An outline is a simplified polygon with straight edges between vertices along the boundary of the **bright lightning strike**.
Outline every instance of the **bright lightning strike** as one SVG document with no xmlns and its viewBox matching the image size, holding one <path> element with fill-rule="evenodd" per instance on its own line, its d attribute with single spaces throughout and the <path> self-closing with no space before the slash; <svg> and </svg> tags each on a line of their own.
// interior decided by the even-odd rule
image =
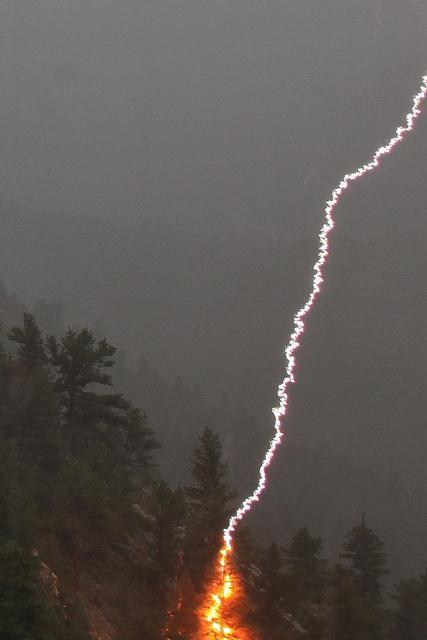
<svg viewBox="0 0 427 640">
<path fill-rule="evenodd" d="M 218 558 L 217 573 L 221 585 L 210 593 L 203 617 L 208 629 L 207 636 L 216 640 L 230 640 L 230 632 L 236 638 L 232 629 L 224 624 L 224 615 L 223 608 L 227 600 L 233 594 L 230 557 L 232 552 L 233 535 L 238 524 L 260 498 L 266 487 L 267 481 L 267 471 L 283 438 L 282 424 L 287 412 L 289 399 L 288 394 L 288 386 L 295 381 L 296 354 L 305 331 L 305 322 L 311 311 L 321 290 L 321 286 L 324 280 L 324 270 L 329 254 L 329 236 L 334 226 L 334 210 L 339 203 L 344 192 L 352 182 L 379 167 L 381 158 L 391 152 L 406 136 L 414 127 L 415 121 L 421 112 L 421 107 L 427 96 L 427 74 L 422 77 L 418 92 L 413 96 L 412 108 L 405 116 L 406 125 L 397 127 L 395 134 L 387 144 L 378 148 L 373 155 L 371 160 L 351 173 L 345 174 L 327 202 L 324 211 L 324 222 L 319 233 L 319 245 L 316 262 L 313 267 L 314 272 L 311 289 L 306 301 L 294 316 L 292 332 L 285 348 L 286 366 L 286 375 L 278 389 L 279 406 L 273 408 L 274 422 L 274 434 L 259 470 L 258 484 L 251 495 L 245 499 L 232 517 L 223 533 L 223 545 Z M 246 635 L 239 633 L 241 639 Z"/>
<path fill-rule="evenodd" d="M 345 174 L 337 187 L 333 190 L 324 210 L 324 223 L 319 234 L 319 248 L 316 261 L 313 267 L 314 274 L 310 293 L 305 303 L 294 315 L 293 329 L 285 349 L 286 364 L 286 376 L 278 388 L 279 406 L 272 409 L 275 418 L 274 425 L 274 436 L 270 442 L 266 454 L 259 470 L 259 481 L 253 493 L 244 500 L 236 512 L 230 519 L 223 536 L 225 548 L 230 552 L 234 532 L 239 522 L 251 509 L 254 504 L 265 490 L 267 481 L 267 471 L 283 438 L 282 423 L 288 408 L 288 386 L 295 381 L 294 373 L 296 364 L 296 353 L 305 330 L 305 321 L 314 305 L 320 291 L 324 278 L 324 267 L 327 261 L 329 253 L 329 236 L 335 224 L 333 214 L 336 207 L 340 201 L 342 195 L 352 182 L 379 167 L 381 158 L 391 152 L 406 136 L 414 127 L 415 121 L 420 114 L 422 105 L 427 96 L 427 73 L 423 77 L 418 91 L 414 96 L 411 110 L 405 116 L 406 125 L 397 127 L 395 134 L 387 143 L 376 150 L 370 162 L 361 166 L 353 172 Z"/>
</svg>

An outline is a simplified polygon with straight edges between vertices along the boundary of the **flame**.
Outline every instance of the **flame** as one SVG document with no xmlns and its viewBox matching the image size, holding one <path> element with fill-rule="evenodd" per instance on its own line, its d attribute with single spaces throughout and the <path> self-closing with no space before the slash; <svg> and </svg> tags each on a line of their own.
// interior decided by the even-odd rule
<svg viewBox="0 0 427 640">
<path fill-rule="evenodd" d="M 229 624 L 223 621 L 223 610 L 226 603 L 233 595 L 233 584 L 228 561 L 228 551 L 224 546 L 219 553 L 219 580 L 217 575 L 214 580 L 214 591 L 209 594 L 207 607 L 203 617 L 207 624 L 208 632 L 211 631 L 211 635 L 213 639 L 229 640 L 232 633 L 232 629 Z"/>
<path fill-rule="evenodd" d="M 249 640 L 253 637 L 240 621 L 242 594 L 242 589 L 237 573 L 231 563 L 231 556 L 232 548 L 225 545 L 220 550 L 215 574 L 205 602 L 201 608 L 201 621 L 200 638 L 207 638 L 211 640 Z"/>
</svg>

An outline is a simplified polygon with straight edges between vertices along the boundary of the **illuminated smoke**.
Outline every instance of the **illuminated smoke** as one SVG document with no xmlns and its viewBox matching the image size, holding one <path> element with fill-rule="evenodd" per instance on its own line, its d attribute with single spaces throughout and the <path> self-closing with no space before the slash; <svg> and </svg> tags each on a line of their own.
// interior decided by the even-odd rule
<svg viewBox="0 0 427 640">
<path fill-rule="evenodd" d="M 311 290 L 305 303 L 296 313 L 293 320 L 293 328 L 288 343 L 285 348 L 286 366 L 286 376 L 278 388 L 279 406 L 272 409 L 274 416 L 274 436 L 270 442 L 263 461 L 259 470 L 259 481 L 253 493 L 244 500 L 236 512 L 230 519 L 227 527 L 224 531 L 224 548 L 231 552 L 233 534 L 239 522 L 258 500 L 266 487 L 267 477 L 267 470 L 283 437 L 282 422 L 287 412 L 288 404 L 288 388 L 290 384 L 295 382 L 294 373 L 296 362 L 296 353 L 305 330 L 305 321 L 311 310 L 320 292 L 324 277 L 324 269 L 329 253 L 329 235 L 334 226 L 333 213 L 344 191 L 349 187 L 351 182 L 380 166 L 380 159 L 391 152 L 395 146 L 399 144 L 413 128 L 416 118 L 421 114 L 421 106 L 427 95 L 427 73 L 422 79 L 418 92 L 414 95 L 412 107 L 405 117 L 406 125 L 397 128 L 394 136 L 387 143 L 376 150 L 370 162 L 361 166 L 353 172 L 345 174 L 337 187 L 333 190 L 324 210 L 324 222 L 319 234 L 319 248 L 316 261 L 313 267 L 314 273 Z"/>
</svg>

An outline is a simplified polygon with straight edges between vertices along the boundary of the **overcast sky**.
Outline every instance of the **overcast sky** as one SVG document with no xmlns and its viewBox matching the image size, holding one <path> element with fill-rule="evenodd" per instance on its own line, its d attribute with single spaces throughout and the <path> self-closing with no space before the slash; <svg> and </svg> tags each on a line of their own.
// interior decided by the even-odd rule
<svg viewBox="0 0 427 640">
<path fill-rule="evenodd" d="M 63 214 L 97 214 L 123 222 L 149 217 L 191 225 L 275 226 L 311 222 L 321 209 L 313 209 L 342 171 L 352 168 L 396 125 L 427 64 L 427 3 L 423 0 L 173 0 L 1 0 L 0 11 L 0 197 L 7 207 L 30 213 L 48 211 Z"/>
<path fill-rule="evenodd" d="M 250 413 L 263 438 L 270 438 L 272 397 L 283 372 L 282 350 L 294 313 L 307 293 L 323 204 L 343 174 L 366 162 L 402 121 L 427 67 L 427 1 L 415 0 L 0 0 L 0 280 L 28 306 L 39 298 L 60 299 L 66 306 L 65 322 L 91 326 L 101 317 L 109 339 L 135 361 L 142 355 L 170 382 L 178 375 L 218 403 L 226 392 L 232 407 Z M 345 481 L 341 503 L 329 495 L 330 483 L 340 492 L 341 467 L 330 473 L 328 457 L 313 455 L 314 475 L 310 460 L 293 468 L 285 447 L 273 472 L 273 488 L 262 503 L 275 532 L 286 526 L 288 510 L 282 487 L 289 471 L 288 492 L 306 513 L 319 513 L 314 529 L 320 531 L 344 512 L 366 509 L 362 487 L 368 468 L 395 475 L 412 491 L 410 509 L 420 526 L 408 524 L 420 541 L 408 537 L 406 517 L 395 528 L 396 512 L 374 496 L 371 501 L 394 536 L 397 558 L 404 543 L 418 563 L 426 536 L 425 503 L 427 440 L 425 407 L 426 369 L 426 181 L 427 115 L 422 114 L 412 135 L 373 173 L 353 185 L 339 206 L 324 291 L 307 325 L 286 427 L 292 440 L 347 455 L 361 471 L 351 491 Z M 244 427 L 250 448 L 258 440 Z M 313 489 L 314 477 L 330 479 Z M 173 423 L 178 432 L 187 425 Z"/>
</svg>

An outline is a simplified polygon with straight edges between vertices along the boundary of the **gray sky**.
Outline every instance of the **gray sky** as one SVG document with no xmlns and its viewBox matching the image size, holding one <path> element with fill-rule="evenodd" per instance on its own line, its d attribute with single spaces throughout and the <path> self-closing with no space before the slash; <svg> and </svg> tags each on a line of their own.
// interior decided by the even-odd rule
<svg viewBox="0 0 427 640">
<path fill-rule="evenodd" d="M 149 216 L 186 225 L 264 227 L 312 224 L 319 214 L 319 203 L 340 172 L 365 158 L 368 151 L 385 137 L 404 111 L 427 62 L 427 4 L 421 0 L 279 0 L 266 1 L 170 0 L 2 0 L 0 7 L 0 196 L 10 206 L 29 213 L 44 211 L 69 214 L 95 214 L 111 217 L 121 223 Z"/>
<path fill-rule="evenodd" d="M 283 372 L 282 352 L 293 314 L 305 298 L 324 201 L 344 173 L 358 166 L 395 131 L 427 67 L 427 1 L 413 0 L 0 0 L 0 280 L 27 305 L 40 298 L 63 300 L 68 322 L 92 326 L 99 317 L 106 323 L 108 337 L 134 361 L 142 355 L 170 382 L 178 375 L 217 402 L 227 392 L 232 410 L 245 407 L 261 439 L 270 437 L 272 401 Z M 382 511 L 382 523 L 393 530 L 396 558 L 404 541 L 418 563 L 426 539 L 425 502 L 427 442 L 425 403 L 427 342 L 425 333 L 427 253 L 426 180 L 427 112 L 418 120 L 416 131 L 378 171 L 355 184 L 339 206 L 325 290 L 309 321 L 286 427 L 292 441 L 315 449 L 292 460 L 284 446 L 273 472 L 273 488 L 261 506 L 274 519 L 272 531 L 289 530 L 286 517 L 297 512 L 320 533 L 344 513 L 359 517 L 361 510 Z M 417 516 L 413 524 L 372 489 L 364 470 L 372 467 L 378 477 L 396 473 L 410 496 L 408 510 Z M 344 455 L 361 469 L 351 488 L 338 480 L 349 475 L 345 463 L 331 474 L 327 450 Z M 178 433 L 187 427 L 177 421 L 172 407 L 170 419 Z M 254 450 L 253 432 L 242 430 Z M 196 418 L 204 425 L 207 413 L 199 411 Z"/>
<path fill-rule="evenodd" d="M 344 172 L 355 168 L 389 137 L 408 108 L 427 63 L 427 3 L 421 0 L 275 0 L 265 2 L 236 0 L 86 0 L 2 0 L 0 6 L 0 204 L 9 221 L 3 220 L 1 271 L 7 285 L 27 303 L 44 296 L 64 299 L 75 321 L 90 322 L 101 316 L 109 320 L 113 335 L 123 347 L 141 350 L 164 371 L 181 372 L 187 379 L 211 388 L 213 380 L 225 389 L 240 385 L 233 368 L 239 371 L 242 352 L 264 353 L 256 317 L 272 308 L 263 321 L 265 335 L 272 334 L 270 317 L 277 319 L 279 335 L 271 353 L 276 353 L 286 335 L 290 300 L 301 301 L 311 265 L 314 246 L 324 202 Z M 339 207 L 337 233 L 363 235 L 382 233 L 386 226 L 397 224 L 425 231 L 425 152 L 427 141 L 427 116 L 419 120 L 416 132 L 378 172 L 363 179 Z M 274 265 L 282 246 L 237 246 L 233 241 L 191 236 L 192 231 L 228 233 L 230 227 L 250 236 L 251 244 L 261 238 L 287 240 L 287 259 Z M 142 220 L 141 234 L 124 238 L 98 225 L 67 227 L 64 216 L 98 217 L 122 227 Z M 262 367 L 254 355 L 249 377 L 256 389 L 271 387 L 269 356 Z M 228 326 L 240 327 L 247 317 L 252 317 L 257 343 L 251 351 Z M 33 217 L 34 229 L 14 223 L 13 211 Z M 163 235 L 146 222 L 161 222 L 168 229 Z M 37 220 L 45 213 L 53 215 L 57 226 Z M 330 279 L 346 283 L 345 276 L 338 270 Z M 173 238 L 175 226 L 191 235 Z M 276 269 L 278 280 L 273 290 L 270 269 Z M 412 276 L 402 271 L 402 289 Z M 251 309 L 241 317 L 247 298 Z M 235 359 L 230 359 L 230 343 L 235 349 Z M 259 296 L 266 289 L 270 302 Z"/>
</svg>

